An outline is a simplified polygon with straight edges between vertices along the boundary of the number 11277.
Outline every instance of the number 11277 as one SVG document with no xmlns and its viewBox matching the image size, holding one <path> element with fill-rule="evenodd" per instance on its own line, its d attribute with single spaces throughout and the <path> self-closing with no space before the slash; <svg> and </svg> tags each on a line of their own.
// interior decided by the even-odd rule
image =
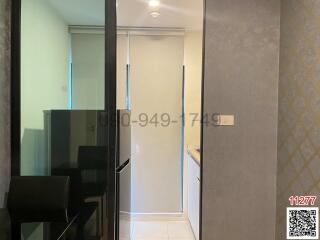
<svg viewBox="0 0 320 240">
<path fill-rule="evenodd" d="M 314 206 L 317 199 L 317 196 L 290 196 L 289 199 L 290 205 L 293 206 Z"/>
</svg>

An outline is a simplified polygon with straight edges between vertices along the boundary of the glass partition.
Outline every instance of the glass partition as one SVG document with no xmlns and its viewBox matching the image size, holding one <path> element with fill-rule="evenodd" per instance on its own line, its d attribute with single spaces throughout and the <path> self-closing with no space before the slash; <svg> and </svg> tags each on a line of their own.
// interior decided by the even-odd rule
<svg viewBox="0 0 320 240">
<path fill-rule="evenodd" d="M 87 236 L 103 236 L 105 220 L 105 196 L 107 181 L 106 158 L 107 127 L 105 107 L 105 0 L 90 1 L 78 0 L 21 0 L 21 167 L 21 176 L 61 175 L 70 177 L 71 184 L 68 214 L 72 216 L 80 212 L 87 202 L 96 203 L 97 207 L 86 221 L 83 233 Z M 24 239 L 43 239 L 47 233 L 44 224 L 23 224 L 22 233 Z M 80 185 L 78 195 L 72 187 Z"/>
</svg>

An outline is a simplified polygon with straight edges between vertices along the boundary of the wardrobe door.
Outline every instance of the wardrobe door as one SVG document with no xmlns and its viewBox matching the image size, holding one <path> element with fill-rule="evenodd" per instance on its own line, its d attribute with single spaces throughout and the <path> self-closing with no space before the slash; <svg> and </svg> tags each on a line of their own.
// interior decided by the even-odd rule
<svg viewBox="0 0 320 240">
<path fill-rule="evenodd" d="M 130 36 L 131 89 L 131 95 L 132 119 L 136 120 L 140 123 L 132 124 L 132 147 L 133 151 L 132 158 L 133 212 L 146 213 L 174 213 L 182 211 L 181 166 L 181 123 L 182 85 L 183 61 L 183 36 L 150 35 L 146 34 L 134 35 Z M 172 122 L 169 124 L 160 121 L 169 117 Z M 153 117 L 159 121 L 159 124 L 152 120 Z M 148 124 L 144 122 L 148 118 Z"/>
</svg>

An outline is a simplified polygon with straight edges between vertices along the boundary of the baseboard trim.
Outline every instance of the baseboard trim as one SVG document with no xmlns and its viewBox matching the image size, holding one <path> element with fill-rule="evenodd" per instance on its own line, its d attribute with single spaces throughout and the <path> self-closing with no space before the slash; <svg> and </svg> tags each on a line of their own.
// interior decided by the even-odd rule
<svg viewBox="0 0 320 240">
<path fill-rule="evenodd" d="M 131 220 L 134 221 L 184 221 L 188 220 L 188 218 L 185 213 L 179 212 L 177 213 L 131 213 Z"/>
</svg>

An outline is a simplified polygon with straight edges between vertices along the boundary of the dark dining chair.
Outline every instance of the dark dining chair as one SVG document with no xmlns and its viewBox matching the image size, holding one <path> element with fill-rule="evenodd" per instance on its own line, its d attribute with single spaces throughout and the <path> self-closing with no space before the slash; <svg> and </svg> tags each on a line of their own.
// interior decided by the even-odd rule
<svg viewBox="0 0 320 240">
<path fill-rule="evenodd" d="M 107 167 L 107 158 L 106 160 L 107 152 L 107 146 L 79 146 L 78 153 L 78 165 L 80 170 L 83 174 L 83 184 L 82 193 L 85 200 L 98 198 L 99 199 L 98 203 L 99 207 L 99 212 L 101 216 L 99 225 L 101 228 L 101 235 L 103 235 L 104 217 L 104 197 L 106 193 L 107 181 L 106 177 Z"/>
<path fill-rule="evenodd" d="M 69 178 L 62 176 L 25 176 L 21 177 L 12 177 L 10 184 L 8 196 L 7 207 L 11 217 L 11 220 L 15 222 L 39 222 L 68 221 L 68 215 L 67 210 L 68 206 L 69 186 Z"/>
<path fill-rule="evenodd" d="M 7 210 L 8 209 L 0 209 L 0 239 L 3 240 L 11 240 L 11 223 L 10 216 Z"/>
<path fill-rule="evenodd" d="M 75 167 L 67 168 L 57 168 L 52 171 L 52 175 L 59 176 L 68 176 L 70 180 L 70 187 L 69 202 L 68 211 L 69 215 L 79 214 L 79 218 L 77 222 L 77 231 L 76 229 L 77 240 L 82 240 L 85 235 L 84 229 L 85 231 L 85 226 L 88 222 L 92 216 L 94 212 L 96 212 L 98 208 L 98 203 L 94 202 L 89 203 L 85 203 L 82 191 L 82 185 L 83 185 L 81 172 L 79 168 L 73 168 Z M 98 226 L 100 223 L 99 215 L 96 213 L 96 237 L 98 238 L 99 234 L 99 230 Z"/>
<path fill-rule="evenodd" d="M 24 176 L 22 177 L 12 177 L 10 184 L 7 203 L 7 208 L 10 215 L 12 227 L 12 239 L 20 239 L 19 232 L 15 229 L 23 223 L 42 222 L 68 222 L 68 215 L 67 208 L 68 210 L 69 187 L 69 177 L 59 176 Z"/>
</svg>

